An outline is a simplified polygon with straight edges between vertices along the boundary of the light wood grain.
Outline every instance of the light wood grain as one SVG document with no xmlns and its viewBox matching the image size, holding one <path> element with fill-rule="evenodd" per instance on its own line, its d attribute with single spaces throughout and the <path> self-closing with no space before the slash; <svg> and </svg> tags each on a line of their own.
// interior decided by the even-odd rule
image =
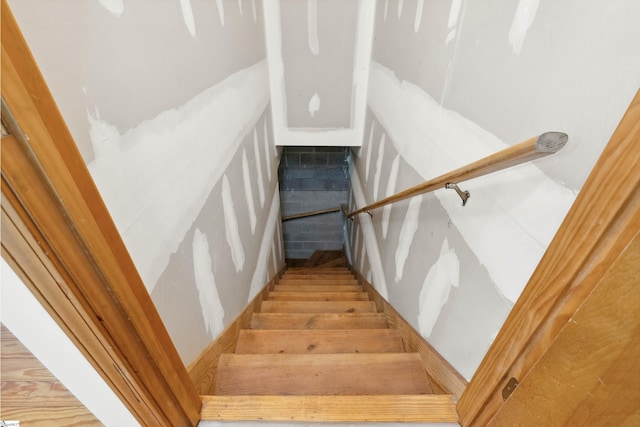
<svg viewBox="0 0 640 427">
<path fill-rule="evenodd" d="M 347 279 L 342 278 L 334 279 L 304 279 L 306 278 L 294 279 L 284 278 L 280 280 L 279 284 L 284 285 L 304 285 L 308 286 L 319 285 L 352 285 L 350 286 L 358 285 L 357 281 L 353 278 Z"/>
<path fill-rule="evenodd" d="M 55 407 L 47 408 L 25 407 L 17 407 L 7 406 L 3 405 L 0 411 L 0 419 L 7 420 L 20 420 L 20 427 L 99 427 L 104 425 L 85 409 L 74 407 Z"/>
<path fill-rule="evenodd" d="M 216 395 L 366 395 L 389 394 L 424 394 L 431 393 L 429 382 L 418 355 L 414 353 L 386 353 L 370 354 L 325 354 L 321 355 L 277 354 L 250 355 L 242 354 L 223 354 L 220 359 L 216 384 Z"/>
<path fill-rule="evenodd" d="M 343 274 L 352 274 L 348 267 L 326 267 L 322 268 L 321 272 L 323 275 L 334 274 L 340 275 Z M 292 274 L 307 274 L 314 275 L 318 273 L 318 269 L 309 267 L 290 267 L 287 269 L 287 273 Z"/>
<path fill-rule="evenodd" d="M 444 189 L 447 183 L 458 183 L 502 170 L 525 162 L 534 160 L 558 152 L 566 143 L 568 138 L 566 134 L 558 132 L 548 132 L 527 140 L 467 165 L 383 199 L 349 213 L 346 217 L 351 218 L 361 213 L 368 212 L 386 205 L 398 202 L 412 197 L 439 189 Z"/>
<path fill-rule="evenodd" d="M 367 313 L 376 313 L 375 303 L 371 301 L 332 301 L 328 302 L 324 301 L 263 301 L 260 312 L 265 313 Z"/>
<path fill-rule="evenodd" d="M 277 285 L 274 287 L 274 291 L 279 292 L 363 292 L 363 287 L 356 285 Z"/>
<path fill-rule="evenodd" d="M 24 40 L 5 0 L 2 0 L 2 96 L 28 140 L 15 133 L 2 139 L 3 255 L 76 344 L 143 425 L 195 425 L 199 419 L 200 399 L 102 200 L 78 150 Z M 51 277 L 43 282 L 34 279 L 37 275 L 45 276 L 47 271 Z M 40 271 L 27 270 L 26 265 L 47 269 Z M 10 239 L 5 239 L 5 231 L 9 231 Z M 5 220 L 12 222 L 5 227 Z"/>
<path fill-rule="evenodd" d="M 403 352 L 404 348 L 401 336 L 395 329 L 339 329 L 337 330 L 241 330 L 235 353 L 240 354 L 278 354 L 282 353 L 303 354 L 352 353 L 370 353 Z"/>
<path fill-rule="evenodd" d="M 381 313 L 254 313 L 251 323 L 251 329 L 338 329 L 371 328 L 375 329 L 380 328 L 387 328 L 388 324 L 385 316 Z"/>
<path fill-rule="evenodd" d="M 297 274 L 288 272 L 283 276 L 282 280 L 298 279 L 309 280 L 354 280 L 355 278 L 352 273 L 344 274 Z"/>
<path fill-rule="evenodd" d="M 557 426 L 572 425 L 595 426 L 629 426 L 640 425 L 640 241 L 640 233 L 629 246 L 577 311 L 538 363 L 521 382 L 493 419 L 491 426 L 518 425 L 525 419 L 530 426 Z"/>
<path fill-rule="evenodd" d="M 640 162 L 640 90 L 635 97 L 588 178 L 564 221 L 479 367 L 458 404 L 462 425 L 486 425 L 503 403 L 501 391 L 511 377 L 521 380 L 537 362 L 576 311 L 640 228 L 640 175 L 637 170 Z"/>
<path fill-rule="evenodd" d="M 357 274 L 360 282 L 365 290 L 369 293 L 371 300 L 375 302 L 380 311 L 384 313 L 387 319 L 390 328 L 394 328 L 398 330 L 402 336 L 409 350 L 419 354 L 425 369 L 430 378 L 432 387 L 435 393 L 448 394 L 452 394 L 458 397 L 463 393 L 467 385 L 466 381 L 445 358 L 440 355 L 397 311 L 389 302 L 385 300 L 365 278 Z"/>
<path fill-rule="evenodd" d="M 239 421 L 320 422 L 342 422 L 347 423 L 370 422 L 423 422 L 457 423 L 458 418 L 455 408 L 455 398 L 450 395 L 383 395 L 381 396 L 201 396 L 203 402 L 202 419 L 214 421 L 220 420 Z"/>
<path fill-rule="evenodd" d="M 277 301 L 365 301 L 369 300 L 368 294 L 364 292 L 304 292 L 274 291 L 269 294 L 268 300 Z"/>
<path fill-rule="evenodd" d="M 91 412 L 70 393 L 58 380 L 5 326 L 1 324 L 0 359 L 0 364 L 2 371 L 0 383 L 0 419 L 7 420 L 20 420 L 22 425 L 27 426 L 36 424 L 54 426 L 81 425 L 101 425 Z"/>
</svg>

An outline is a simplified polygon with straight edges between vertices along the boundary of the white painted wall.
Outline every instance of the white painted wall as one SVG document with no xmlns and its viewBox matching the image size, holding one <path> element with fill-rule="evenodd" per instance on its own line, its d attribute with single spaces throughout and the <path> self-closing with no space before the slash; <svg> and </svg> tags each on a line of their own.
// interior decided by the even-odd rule
<svg viewBox="0 0 640 427">
<path fill-rule="evenodd" d="M 277 181 L 278 152 L 275 148 L 271 119 L 268 67 L 266 60 L 262 3 L 251 0 L 180 0 L 148 3 L 111 0 L 93 0 L 85 2 L 23 0 L 9 2 L 136 266 L 185 364 L 197 356 L 246 305 L 251 295 L 284 265 L 282 242 L 275 232 L 280 229 Z"/>
<path fill-rule="evenodd" d="M 461 185 L 472 194 L 464 209 L 456 193 L 449 190 L 440 190 L 374 213 L 370 226 L 364 221 L 354 223 L 350 245 L 355 265 L 387 291 L 391 303 L 469 380 L 566 214 L 588 174 L 640 84 L 640 4 L 631 0 L 612 3 L 599 0 L 555 2 L 546 0 L 472 2 L 465 0 L 425 2 L 380 0 L 377 5 L 372 61 L 370 70 L 368 108 L 363 145 L 355 158 L 355 172 L 362 183 L 364 200 L 360 201 L 354 188 L 355 204 L 359 206 L 428 179 L 546 131 L 555 130 L 569 133 L 567 148 L 552 157 Z M 370 255 L 378 250 L 386 280 L 379 282 Z"/>
</svg>

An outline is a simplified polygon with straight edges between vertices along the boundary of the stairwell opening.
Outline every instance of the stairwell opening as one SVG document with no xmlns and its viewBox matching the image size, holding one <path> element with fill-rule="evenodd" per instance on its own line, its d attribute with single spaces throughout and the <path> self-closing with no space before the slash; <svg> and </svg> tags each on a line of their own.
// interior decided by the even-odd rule
<svg viewBox="0 0 640 427">
<path fill-rule="evenodd" d="M 279 169 L 279 177 L 281 208 L 283 218 L 291 215 L 339 207 L 347 203 L 350 186 L 348 167 L 350 151 L 349 147 L 316 147 L 288 146 L 284 147 Z M 283 236 L 285 255 L 288 266 L 301 265 L 317 251 L 343 251 L 344 237 L 344 216 L 341 211 L 288 220 L 283 222 Z"/>
</svg>

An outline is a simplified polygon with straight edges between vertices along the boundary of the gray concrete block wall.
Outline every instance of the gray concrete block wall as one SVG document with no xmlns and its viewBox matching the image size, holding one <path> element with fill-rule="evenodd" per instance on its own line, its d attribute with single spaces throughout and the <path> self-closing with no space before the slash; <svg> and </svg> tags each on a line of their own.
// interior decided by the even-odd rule
<svg viewBox="0 0 640 427">
<path fill-rule="evenodd" d="M 348 168 L 349 148 L 337 147 L 285 147 L 279 170 L 281 208 L 283 216 L 337 207 L 346 202 L 349 189 Z M 340 250 L 343 245 L 343 229 L 344 219 L 341 212 L 291 220 L 283 222 L 283 234 L 286 258 L 295 259 L 307 259 L 317 250 Z"/>
</svg>

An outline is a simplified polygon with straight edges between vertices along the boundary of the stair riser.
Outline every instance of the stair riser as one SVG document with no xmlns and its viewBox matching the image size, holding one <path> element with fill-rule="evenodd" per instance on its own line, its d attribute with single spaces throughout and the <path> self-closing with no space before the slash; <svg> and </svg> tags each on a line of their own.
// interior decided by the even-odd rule
<svg viewBox="0 0 640 427">
<path fill-rule="evenodd" d="M 385 316 L 380 313 L 329 314 L 306 314 L 284 313 L 255 313 L 252 318 L 251 329 L 265 329 L 263 330 L 278 329 L 313 330 L 324 329 L 371 329 L 388 328 L 388 324 Z"/>
<path fill-rule="evenodd" d="M 308 302 L 276 301 L 263 301 L 260 310 L 263 313 L 376 313 L 375 303 L 371 301 L 346 301 L 320 302 L 312 301 Z"/>
<path fill-rule="evenodd" d="M 368 330 L 312 330 L 308 331 L 290 330 L 263 331 L 259 330 L 242 330 L 237 343 L 235 354 L 315 354 L 352 353 L 395 353 L 405 351 L 402 340 L 397 330 L 387 329 L 377 329 Z"/>
<path fill-rule="evenodd" d="M 247 355 L 223 354 L 220 360 L 216 385 L 216 394 L 227 395 L 342 395 L 427 394 L 431 393 L 429 382 L 418 355 L 414 353 L 386 353 L 388 354 L 300 355 Z"/>
<path fill-rule="evenodd" d="M 274 287 L 274 291 L 281 292 L 364 292 L 362 286 L 348 285 L 277 285 Z"/>
<path fill-rule="evenodd" d="M 278 292 L 270 292 L 268 299 L 276 301 L 368 301 L 369 297 L 367 293 L 361 292 L 284 292 L 280 291 Z"/>
</svg>

